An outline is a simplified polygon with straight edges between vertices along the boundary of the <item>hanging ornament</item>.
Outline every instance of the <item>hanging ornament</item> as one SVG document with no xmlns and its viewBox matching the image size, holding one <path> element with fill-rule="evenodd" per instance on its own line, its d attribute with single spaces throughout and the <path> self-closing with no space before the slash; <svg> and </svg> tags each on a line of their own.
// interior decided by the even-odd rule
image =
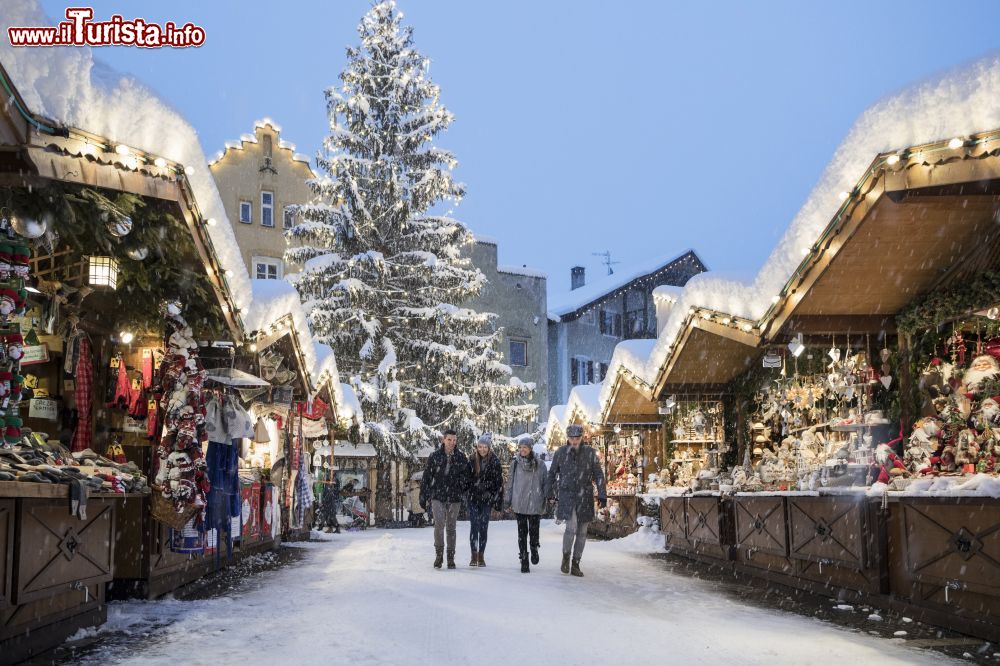
<svg viewBox="0 0 1000 666">
<path fill-rule="evenodd" d="M 889 374 L 885 374 L 880 377 L 880 381 L 886 390 L 890 388 L 893 378 Z"/>
<path fill-rule="evenodd" d="M 883 362 L 884 363 L 888 363 L 890 356 L 891 358 L 891 353 L 889 349 L 883 348 L 880 353 L 880 356 Z"/>
<path fill-rule="evenodd" d="M 132 229 L 132 219 L 128 216 L 124 216 L 117 217 L 107 222 L 107 230 L 112 235 L 119 238 L 128 235 Z"/>
<path fill-rule="evenodd" d="M 32 239 L 38 238 L 45 234 L 52 226 L 53 214 L 47 211 L 37 218 L 26 215 L 11 214 L 9 218 L 10 227 L 19 235 L 25 238 Z"/>
<path fill-rule="evenodd" d="M 129 249 L 127 252 L 127 256 L 131 259 L 138 261 L 142 261 L 148 256 L 149 252 L 147 247 L 143 246 L 140 246 Z"/>
<path fill-rule="evenodd" d="M 835 347 L 831 347 L 827 354 L 831 359 L 833 363 L 839 362 L 841 358 L 841 350 Z"/>
</svg>

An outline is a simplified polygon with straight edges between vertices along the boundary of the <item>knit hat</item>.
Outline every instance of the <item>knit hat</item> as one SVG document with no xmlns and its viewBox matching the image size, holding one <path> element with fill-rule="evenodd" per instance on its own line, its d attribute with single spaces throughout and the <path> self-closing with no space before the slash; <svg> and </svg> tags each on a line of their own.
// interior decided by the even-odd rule
<svg viewBox="0 0 1000 666">
<path fill-rule="evenodd" d="M 483 432 L 479 437 L 476 444 L 484 444 L 489 447 L 492 446 L 492 434 L 488 432 Z"/>
<path fill-rule="evenodd" d="M 531 436 L 527 434 L 523 434 L 517 438 L 517 446 L 527 446 L 533 449 L 535 442 Z"/>
<path fill-rule="evenodd" d="M 573 424 L 566 427 L 566 433 L 567 437 L 583 437 L 583 430 L 582 426 Z"/>
</svg>

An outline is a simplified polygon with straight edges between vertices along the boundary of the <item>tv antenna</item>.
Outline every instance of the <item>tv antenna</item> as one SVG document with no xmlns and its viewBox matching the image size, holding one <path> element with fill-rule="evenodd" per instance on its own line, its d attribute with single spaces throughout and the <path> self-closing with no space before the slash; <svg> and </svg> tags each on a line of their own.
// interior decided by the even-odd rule
<svg viewBox="0 0 1000 666">
<path fill-rule="evenodd" d="M 607 268 L 607 274 L 611 276 L 614 272 L 613 266 L 623 262 L 612 260 L 612 256 L 610 251 L 605 251 L 603 252 L 593 252 L 592 255 L 604 258 L 602 262 Z"/>
</svg>

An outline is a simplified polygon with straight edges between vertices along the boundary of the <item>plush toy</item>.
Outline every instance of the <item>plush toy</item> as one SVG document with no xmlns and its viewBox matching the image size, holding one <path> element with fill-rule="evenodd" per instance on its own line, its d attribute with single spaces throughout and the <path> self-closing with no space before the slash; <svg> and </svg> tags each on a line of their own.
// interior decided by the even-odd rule
<svg viewBox="0 0 1000 666">
<path fill-rule="evenodd" d="M 969 367 L 962 376 L 962 383 L 963 393 L 970 393 L 974 394 L 978 392 L 983 388 L 986 381 L 994 379 L 1000 376 L 1000 362 L 992 356 L 986 354 L 975 357 Z"/>
<path fill-rule="evenodd" d="M 875 451 L 875 456 L 871 466 L 876 481 L 880 483 L 887 484 L 895 477 L 901 476 L 906 474 L 906 470 L 905 466 L 898 456 L 888 444 L 880 444 Z"/>
<path fill-rule="evenodd" d="M 919 474 L 923 475 L 936 473 L 935 472 L 930 451 L 918 442 L 916 442 L 911 438 L 910 444 L 904 453 L 904 463 L 907 470 L 912 474 Z"/>
</svg>

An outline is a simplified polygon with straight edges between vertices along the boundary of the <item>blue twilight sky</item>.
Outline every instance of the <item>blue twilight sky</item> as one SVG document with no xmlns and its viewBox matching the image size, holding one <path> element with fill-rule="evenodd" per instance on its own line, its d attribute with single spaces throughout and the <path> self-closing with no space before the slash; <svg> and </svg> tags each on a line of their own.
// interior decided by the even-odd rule
<svg viewBox="0 0 1000 666">
<path fill-rule="evenodd" d="M 856 117 L 871 103 L 911 83 L 987 53 L 999 47 L 1000 2 L 912 0 L 829 2 L 677 2 L 398 0 L 420 50 L 432 59 L 431 73 L 457 120 L 437 142 L 457 153 L 459 178 L 468 185 L 468 196 L 454 214 L 477 232 L 498 238 L 501 263 L 537 267 L 548 271 L 550 295 L 568 289 L 570 265 L 585 264 L 591 279 L 603 271 L 592 253 L 609 249 L 625 270 L 629 263 L 693 247 L 712 270 L 751 279 L 785 229 Z M 297 144 L 298 151 L 314 155 L 327 128 L 322 90 L 337 81 L 346 45 L 356 43 L 356 22 L 371 4 L 366 0 L 260 2 L 225 0 L 146 3 L 124 0 L 93 0 L 96 20 L 115 13 L 157 21 L 194 22 L 207 29 L 207 45 L 191 50 L 104 48 L 98 57 L 144 81 L 182 112 L 198 131 L 208 157 L 250 129 L 254 120 L 268 115 L 283 127 L 282 137 Z M 42 1 L 50 16 L 60 19 L 68 2 Z"/>
</svg>

